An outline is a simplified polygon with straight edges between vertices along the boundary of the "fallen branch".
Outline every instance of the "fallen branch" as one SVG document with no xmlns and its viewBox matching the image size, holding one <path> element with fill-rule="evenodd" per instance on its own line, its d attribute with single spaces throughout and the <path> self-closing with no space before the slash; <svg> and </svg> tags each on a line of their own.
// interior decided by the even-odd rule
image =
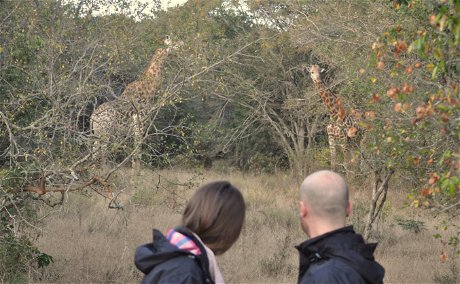
<svg viewBox="0 0 460 284">
<path fill-rule="evenodd" d="M 49 173 L 47 174 L 43 174 L 39 179 L 39 185 L 37 186 L 29 185 L 25 187 L 23 191 L 27 192 L 36 193 L 39 197 L 51 192 L 58 192 L 63 194 L 67 192 L 79 191 L 84 189 L 94 184 L 99 184 L 104 190 L 105 194 L 102 193 L 95 189 L 93 189 L 94 191 L 105 198 L 114 199 L 113 191 L 108 182 L 100 177 L 94 176 L 88 181 L 83 184 L 69 188 L 54 187 L 50 188 L 45 188 L 45 181 L 46 177 L 50 175 Z"/>
</svg>

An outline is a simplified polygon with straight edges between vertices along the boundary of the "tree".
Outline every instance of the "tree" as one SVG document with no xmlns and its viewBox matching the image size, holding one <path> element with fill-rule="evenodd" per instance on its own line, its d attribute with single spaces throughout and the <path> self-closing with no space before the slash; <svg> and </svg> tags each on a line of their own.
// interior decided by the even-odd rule
<svg viewBox="0 0 460 284">
<path fill-rule="evenodd" d="M 386 33 L 373 44 L 374 54 L 372 68 L 367 78 L 374 86 L 368 112 L 368 124 L 376 138 L 369 144 L 375 153 L 374 162 L 388 169 L 410 173 L 418 191 L 412 198 L 411 206 L 418 207 L 437 208 L 438 213 L 449 211 L 454 214 L 459 205 L 460 192 L 459 159 L 460 125 L 457 120 L 460 115 L 459 75 L 460 71 L 458 59 L 460 55 L 460 2 L 452 0 L 433 3 L 426 3 L 418 1 L 394 1 L 395 7 L 400 14 L 416 20 L 416 26 L 407 26 L 400 23 Z M 458 233 L 445 242 L 454 246 L 458 255 Z M 442 257 L 445 261 L 447 255 L 443 252 Z"/>
<path fill-rule="evenodd" d="M 225 77 L 237 86 L 238 93 L 246 94 L 238 100 L 245 105 L 258 120 L 271 130 L 273 139 L 283 151 L 287 158 L 291 169 L 296 176 L 304 176 L 312 160 L 314 147 L 321 124 L 320 119 L 325 114 L 318 110 L 318 99 L 315 91 L 310 88 L 311 84 L 306 68 L 309 62 L 309 51 L 293 48 L 287 34 L 267 31 L 263 33 L 266 37 L 248 50 L 247 54 L 253 54 L 254 58 L 250 59 L 239 56 L 238 64 L 242 64 L 246 69 L 243 74 L 239 74 L 235 71 Z"/>
<path fill-rule="evenodd" d="M 63 204 L 66 193 L 85 189 L 90 185 L 96 185 L 96 191 L 110 199 L 109 207 L 118 207 L 109 180 L 111 173 L 120 168 L 132 149 L 127 141 L 119 141 L 122 146 L 116 149 L 122 159 L 111 168 L 99 172 L 92 162 L 92 147 L 94 140 L 89 128 L 88 118 L 94 107 L 102 102 L 114 99 L 119 95 L 126 84 L 136 78 L 164 37 L 163 33 L 159 36 L 148 29 L 150 21 L 139 23 L 133 19 L 120 15 L 92 16 L 91 11 L 59 1 L 48 0 L 44 1 L 0 1 L 0 105 L 0 153 L 3 166 L 0 171 L 0 266 L 8 271 L 1 276 L 1 281 L 18 281 L 25 278 L 28 267 L 48 265 L 52 258 L 34 248 L 32 241 L 34 237 L 34 207 L 39 201 L 54 207 Z M 176 93 L 172 92 L 158 96 L 153 103 L 158 106 L 152 110 L 148 119 L 149 125 L 153 125 L 161 109 L 168 108 Z M 162 135 L 175 128 L 170 124 L 151 128 L 144 139 Z M 83 5 L 98 4 L 93 1 L 79 1 Z M 61 193 L 60 197 L 48 193 Z M 122 6 L 124 0 L 115 3 Z"/>
</svg>

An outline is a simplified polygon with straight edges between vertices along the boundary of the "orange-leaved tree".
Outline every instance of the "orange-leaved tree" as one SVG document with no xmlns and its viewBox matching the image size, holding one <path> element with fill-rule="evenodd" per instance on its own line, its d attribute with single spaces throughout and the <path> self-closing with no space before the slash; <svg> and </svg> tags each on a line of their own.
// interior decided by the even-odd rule
<svg viewBox="0 0 460 284">
<path fill-rule="evenodd" d="M 458 213 L 460 205 L 460 97 L 460 0 L 435 1 L 431 2 L 399 0 L 392 3 L 402 16 L 414 18 L 416 25 L 410 26 L 398 25 L 383 34 L 373 45 L 373 59 L 369 69 L 360 71 L 372 87 L 364 124 L 371 134 L 367 144 L 372 154 L 370 161 L 392 171 L 400 172 L 410 179 L 416 190 L 409 195 L 411 207 L 432 208 L 436 216 L 447 213 L 451 216 Z M 448 227 L 452 228 L 448 237 L 437 234 L 443 245 L 449 245 L 453 250 L 453 255 L 460 255 L 459 237 L 460 229 L 453 221 L 446 220 L 440 227 L 445 231 Z M 448 253 L 443 250 L 440 260 L 447 261 Z"/>
</svg>

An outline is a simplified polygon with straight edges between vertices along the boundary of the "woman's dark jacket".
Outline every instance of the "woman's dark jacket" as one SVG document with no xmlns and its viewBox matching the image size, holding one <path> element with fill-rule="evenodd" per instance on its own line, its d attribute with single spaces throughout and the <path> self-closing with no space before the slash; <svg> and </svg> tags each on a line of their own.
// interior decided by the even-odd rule
<svg viewBox="0 0 460 284">
<path fill-rule="evenodd" d="M 362 236 L 355 233 L 352 226 L 348 226 L 322 235 L 306 241 L 295 248 L 299 249 L 300 257 L 300 262 L 298 283 L 383 283 L 384 273 L 384 268 L 374 260 L 373 254 L 377 244 L 365 244 Z"/>
<path fill-rule="evenodd" d="M 176 231 L 181 233 L 192 239 L 202 252 L 201 256 L 197 256 L 188 251 L 179 249 L 170 243 L 162 233 L 157 230 L 153 229 L 153 242 L 148 244 L 143 245 L 137 248 L 135 255 L 135 264 L 137 268 L 145 274 L 141 283 L 213 283 L 210 276 L 208 259 L 206 255 L 206 251 L 202 245 L 189 230 L 183 227 L 175 228 Z"/>
</svg>

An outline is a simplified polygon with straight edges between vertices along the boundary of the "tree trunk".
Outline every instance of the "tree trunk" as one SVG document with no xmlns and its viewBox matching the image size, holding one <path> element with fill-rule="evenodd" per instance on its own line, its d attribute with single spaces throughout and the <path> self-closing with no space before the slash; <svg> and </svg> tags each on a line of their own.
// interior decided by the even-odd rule
<svg viewBox="0 0 460 284">
<path fill-rule="evenodd" d="M 368 240 L 373 226 L 377 218 L 380 214 L 384 204 L 386 200 L 388 189 L 389 182 L 391 178 L 394 173 L 394 169 L 383 168 L 374 171 L 374 181 L 372 197 L 370 208 L 365 226 L 363 235 L 364 239 Z"/>
</svg>

